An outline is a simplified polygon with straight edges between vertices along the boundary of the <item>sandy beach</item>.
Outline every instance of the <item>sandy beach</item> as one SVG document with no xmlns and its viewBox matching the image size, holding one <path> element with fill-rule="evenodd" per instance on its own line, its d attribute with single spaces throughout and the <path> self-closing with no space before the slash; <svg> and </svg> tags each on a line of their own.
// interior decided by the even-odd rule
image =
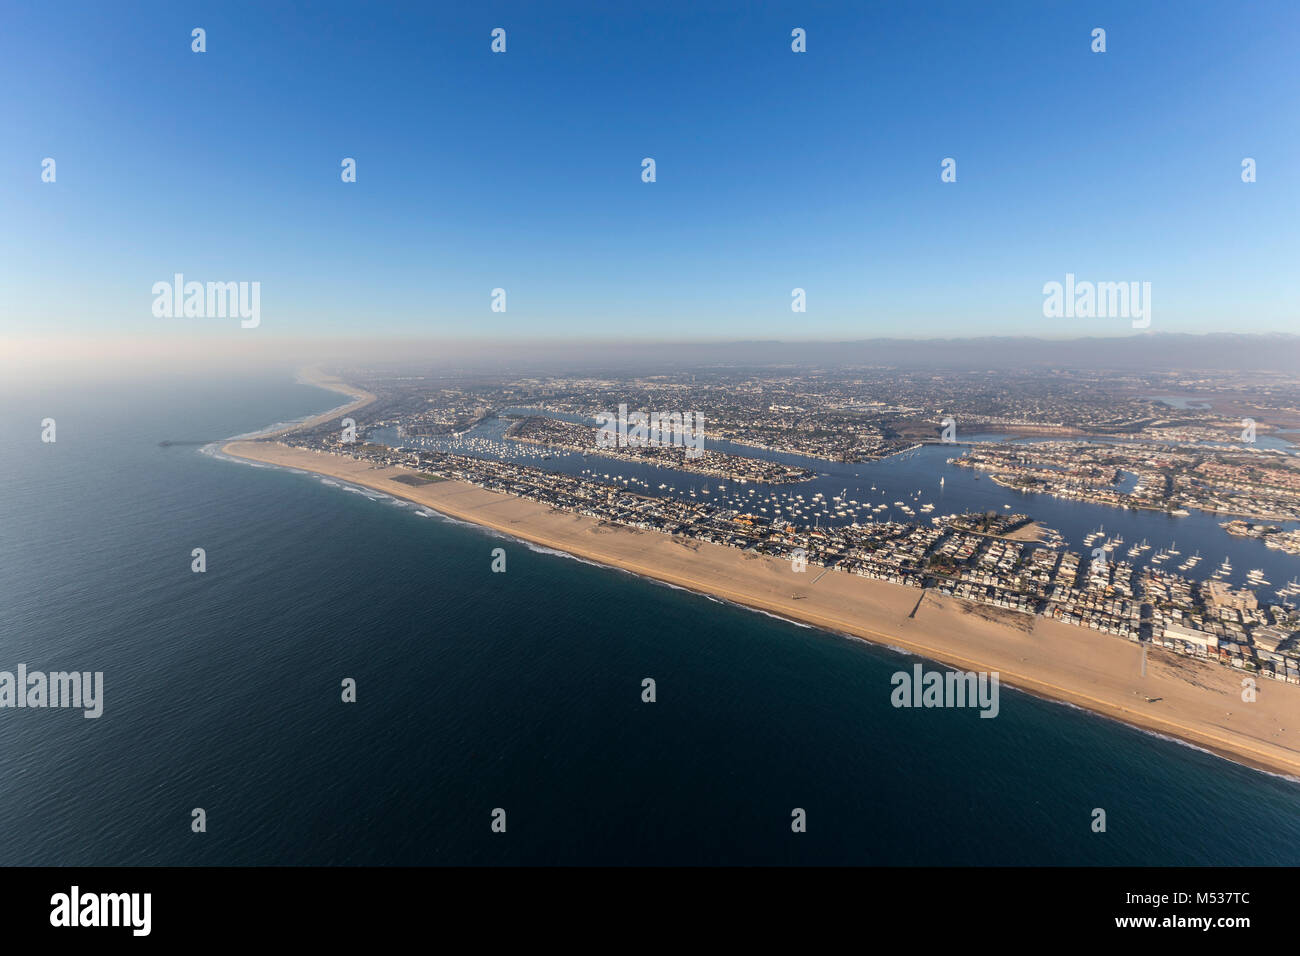
<svg viewBox="0 0 1300 956">
<path fill-rule="evenodd" d="M 299 370 L 297 380 L 301 384 L 306 384 L 341 393 L 350 397 L 351 401 L 300 422 L 292 423 L 258 433 L 259 437 L 277 437 L 295 430 L 312 427 L 334 418 L 339 418 L 356 411 L 376 400 L 374 395 L 362 389 L 344 382 L 318 369 L 310 368 Z"/>
<path fill-rule="evenodd" d="M 1242 764 L 1300 778 L 1300 687 L 1259 680 L 1255 703 L 1241 699 L 1243 671 L 1181 657 L 1161 648 L 1145 648 L 1134 643 L 1047 619 L 1011 612 L 840 572 L 795 574 L 789 563 L 717 545 L 617 526 L 451 480 L 413 486 L 393 479 L 415 473 L 399 467 L 379 467 L 348 457 L 295 449 L 272 441 L 233 441 L 223 451 L 235 457 L 304 470 L 365 486 L 527 541 L 828 630 L 896 647 L 963 670 L 998 671 L 1003 683 L 1193 744 Z M 354 389 L 355 408 L 374 397 Z M 343 414 L 337 409 L 317 418 Z"/>
</svg>

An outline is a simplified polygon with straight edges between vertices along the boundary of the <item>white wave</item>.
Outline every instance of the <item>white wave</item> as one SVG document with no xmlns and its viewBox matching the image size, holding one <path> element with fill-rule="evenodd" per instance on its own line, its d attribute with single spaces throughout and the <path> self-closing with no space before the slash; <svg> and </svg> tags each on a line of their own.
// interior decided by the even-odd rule
<svg viewBox="0 0 1300 956">
<path fill-rule="evenodd" d="M 874 645 L 903 656 L 915 657 L 918 656 L 915 652 L 909 651 L 905 649 L 891 644 L 884 643 Z"/>
<path fill-rule="evenodd" d="M 1186 740 L 1133 724 L 1116 717 L 1085 708 L 1071 702 L 1037 695 L 1004 682 L 1001 686 L 1017 690 L 1053 704 L 1075 710 L 1087 715 L 1119 724 L 1143 734 L 1196 751 L 1250 770 L 1296 783 L 1300 783 L 1300 777 L 1254 767 L 1240 762 Z"/>
<path fill-rule="evenodd" d="M 760 614 L 805 629 L 817 629 L 813 625 L 786 617 L 763 609 L 721 598 L 715 595 L 703 592 L 692 592 L 698 593 L 715 603 L 725 605 Z M 683 588 L 676 588 L 680 590 L 690 590 Z"/>
<path fill-rule="evenodd" d="M 265 463 L 253 461 L 229 455 L 221 451 L 222 443 L 218 442 L 202 446 L 198 452 L 217 460 L 235 463 L 256 468 L 273 468 L 278 466 L 269 465 Z"/>
<path fill-rule="evenodd" d="M 536 553 L 557 556 L 595 567 L 605 568 L 620 571 L 637 576 L 625 569 L 584 558 L 562 550 L 555 549 L 522 539 L 514 539 L 520 541 L 530 550 Z"/>
<path fill-rule="evenodd" d="M 1241 766 L 1247 766 L 1215 752 L 1185 740 L 1145 728 L 1130 725 L 1140 732 L 1211 756 Z M 1253 767 L 1246 767 L 1249 769 L 1296 783 L 1300 783 L 1300 777 Z"/>
</svg>

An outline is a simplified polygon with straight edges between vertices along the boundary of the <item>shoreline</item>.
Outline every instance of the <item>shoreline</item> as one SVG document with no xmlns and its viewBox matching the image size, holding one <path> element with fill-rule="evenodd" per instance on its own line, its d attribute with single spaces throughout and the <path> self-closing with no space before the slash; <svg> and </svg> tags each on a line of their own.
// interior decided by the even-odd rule
<svg viewBox="0 0 1300 956">
<path fill-rule="evenodd" d="M 352 400 L 341 405 L 297 422 L 274 424 L 263 430 L 213 443 L 222 446 L 234 440 L 246 440 L 278 437 L 298 429 L 314 427 L 336 416 L 340 416 L 363 408 L 376 400 L 374 395 L 364 390 L 346 383 L 336 377 L 327 375 L 318 368 L 299 369 L 294 383 L 309 385 L 349 396 Z"/>
<path fill-rule="evenodd" d="M 346 456 L 317 453 L 265 441 L 227 440 L 220 449 L 231 457 L 305 471 L 366 487 L 510 537 L 826 631 L 883 645 L 963 670 L 999 671 L 1001 682 L 1034 696 L 1064 703 L 1199 748 L 1248 767 L 1300 780 L 1300 691 L 1260 680 L 1257 702 L 1246 704 L 1240 698 L 1242 672 L 1185 659 L 1159 648 L 1147 647 L 1146 674 L 1140 674 L 1141 646 L 1052 620 L 1001 611 L 887 582 L 836 572 L 816 579 L 794 575 L 787 562 L 740 552 L 733 548 L 622 527 L 450 479 L 414 487 L 393 479 L 414 473 L 401 467 L 383 467 Z"/>
</svg>

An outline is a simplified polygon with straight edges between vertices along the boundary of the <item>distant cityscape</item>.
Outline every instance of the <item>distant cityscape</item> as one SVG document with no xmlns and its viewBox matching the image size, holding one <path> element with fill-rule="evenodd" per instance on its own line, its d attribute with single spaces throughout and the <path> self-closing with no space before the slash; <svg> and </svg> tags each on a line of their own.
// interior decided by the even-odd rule
<svg viewBox="0 0 1300 956">
<path fill-rule="evenodd" d="M 277 437 L 284 444 L 410 470 L 412 481 L 456 480 L 625 527 L 704 541 L 808 566 L 930 590 L 979 605 L 1014 626 L 1017 615 L 1037 615 L 1300 685 L 1300 584 L 1280 584 L 1269 601 L 1263 571 L 1251 570 L 1244 588 L 1222 580 L 1232 568 L 1192 554 L 1094 531 L 1075 552 L 1058 532 L 1033 520 L 1031 509 L 936 514 L 919 490 L 891 503 L 797 491 L 816 472 L 799 465 L 755 458 L 715 448 L 693 461 L 678 448 L 597 448 L 594 415 L 621 402 L 633 408 L 701 408 L 709 440 L 826 461 L 857 462 L 912 455 L 920 446 L 980 440 L 946 460 L 1026 496 L 1043 494 L 1113 507 L 1187 515 L 1192 508 L 1234 517 L 1220 525 L 1229 535 L 1256 537 L 1284 553 L 1300 553 L 1300 531 L 1273 524 L 1300 521 L 1300 473 L 1295 455 L 1276 437 L 1300 423 L 1297 382 L 1281 376 L 1086 373 L 1062 370 L 1047 374 L 907 372 L 889 369 L 779 371 L 721 369 L 643 378 L 529 378 L 500 382 L 349 369 L 343 376 L 375 398 L 358 413 L 356 438 L 347 437 L 333 420 Z M 566 453 L 670 468 L 682 490 L 589 467 L 571 475 L 545 466 L 553 454 Z M 474 438 L 474 429 L 499 417 L 510 423 L 498 439 Z M 509 441 L 531 449 L 505 461 Z M 429 439 L 447 439 L 448 448 L 416 447 Z M 891 508 L 907 515 L 905 522 L 880 515 Z M 784 498 L 771 498 L 768 486 L 782 486 Z"/>
</svg>

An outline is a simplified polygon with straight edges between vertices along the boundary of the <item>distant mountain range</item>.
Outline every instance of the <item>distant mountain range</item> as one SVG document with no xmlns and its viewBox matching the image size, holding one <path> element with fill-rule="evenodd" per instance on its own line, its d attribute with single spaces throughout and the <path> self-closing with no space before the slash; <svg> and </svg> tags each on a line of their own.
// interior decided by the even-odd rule
<svg viewBox="0 0 1300 956">
<path fill-rule="evenodd" d="M 989 337 L 922 339 L 881 338 L 852 341 L 786 341 L 588 342 L 550 340 L 444 343 L 435 348 L 428 342 L 383 343 L 377 340 L 350 353 L 353 365 L 368 353 L 375 363 L 386 364 L 400 354 L 402 363 L 418 362 L 426 354 L 435 364 L 475 368 L 505 365 L 516 368 L 622 369 L 677 368 L 724 365 L 765 366 L 788 364 L 805 366 L 872 365 L 928 368 L 985 368 L 1046 367 L 1129 370 L 1238 370 L 1300 373 L 1300 336 L 1285 334 L 1211 334 L 1157 333 L 1105 338 L 1048 339 L 1028 337 Z M 391 358 L 381 357 L 386 344 Z"/>
<path fill-rule="evenodd" d="M 47 380 L 52 376 L 155 377 L 161 374 L 245 374 L 257 368 L 284 370 L 300 367 L 407 369 L 493 374 L 669 374 L 697 368 L 797 366 L 801 367 L 878 366 L 945 369 L 1056 368 L 1128 371 L 1232 371 L 1300 374 L 1300 336 L 1286 333 L 1230 334 L 1143 333 L 1123 336 L 1058 339 L 1010 336 L 923 339 L 879 338 L 856 340 L 664 340 L 499 337 L 487 338 L 301 338 L 258 334 L 235 336 L 208 335 L 160 340 L 64 339 L 0 340 L 0 381 Z"/>
</svg>

